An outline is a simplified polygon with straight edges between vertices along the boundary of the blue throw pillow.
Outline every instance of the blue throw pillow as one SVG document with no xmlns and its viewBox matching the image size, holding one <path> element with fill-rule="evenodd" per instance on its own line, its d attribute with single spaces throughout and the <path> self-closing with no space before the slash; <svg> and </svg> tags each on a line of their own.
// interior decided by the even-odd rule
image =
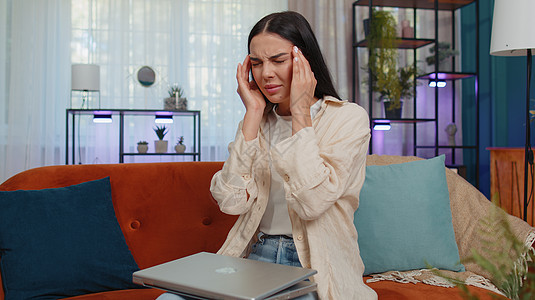
<svg viewBox="0 0 535 300">
<path fill-rule="evenodd" d="M 130 252 L 116 218 L 112 202 L 109 177 L 63 188 L 36 190 L 0 191 L 0 263 L 5 299 L 54 299 L 110 290 L 134 288 L 140 287 L 132 283 L 132 273 L 139 269 Z"/>
<path fill-rule="evenodd" d="M 360 252 L 365 268 L 365 275 L 384 272 L 393 270 L 402 271 L 427 268 L 426 263 L 436 268 L 455 271 L 465 271 L 464 266 L 460 262 L 459 254 L 453 228 L 448 189 L 445 173 L 444 154 L 432 159 L 380 166 L 367 166 L 365 181 L 360 193 L 359 207 L 355 214 L 354 222 L 358 232 L 358 241 Z"/>
</svg>

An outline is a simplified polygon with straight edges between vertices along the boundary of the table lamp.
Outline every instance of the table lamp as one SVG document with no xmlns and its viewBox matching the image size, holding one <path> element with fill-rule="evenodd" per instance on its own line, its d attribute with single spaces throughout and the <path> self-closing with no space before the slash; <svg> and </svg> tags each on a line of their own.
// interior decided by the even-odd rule
<svg viewBox="0 0 535 300">
<path fill-rule="evenodd" d="M 527 56 L 527 62 L 526 110 L 525 114 L 526 134 L 524 168 L 524 209 L 523 220 L 527 221 L 528 193 L 528 164 L 533 166 L 533 153 L 531 149 L 530 138 L 530 119 L 529 115 L 530 107 L 530 90 L 532 59 L 532 55 L 535 49 L 535 18 L 532 16 L 535 11 L 535 0 L 495 0 L 494 5 L 494 9 L 490 50 L 490 55 L 501 56 Z"/>
<path fill-rule="evenodd" d="M 83 92 L 83 100 L 82 107 L 87 99 L 87 92 L 100 92 L 100 67 L 94 64 L 73 64 L 71 71 L 71 107 L 72 105 L 72 91 L 79 91 Z M 100 93 L 99 94 L 99 109 L 100 107 Z"/>
</svg>

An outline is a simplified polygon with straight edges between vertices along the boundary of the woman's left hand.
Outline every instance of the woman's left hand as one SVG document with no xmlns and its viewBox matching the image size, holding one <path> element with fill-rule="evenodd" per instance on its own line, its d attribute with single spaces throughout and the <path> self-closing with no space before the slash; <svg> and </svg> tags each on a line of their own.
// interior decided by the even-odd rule
<svg viewBox="0 0 535 300">
<path fill-rule="evenodd" d="M 311 68 L 309 63 L 300 50 L 295 45 L 292 52 L 293 62 L 293 71 L 290 95 L 290 109 L 292 117 L 292 130 L 293 134 L 306 127 L 312 126 L 312 123 L 310 113 L 310 108 L 316 101 L 314 94 L 317 82 Z"/>
<path fill-rule="evenodd" d="M 293 115 L 306 114 L 310 114 L 310 106 L 315 103 L 316 99 L 314 98 L 314 94 L 317 82 L 311 68 L 309 63 L 301 51 L 295 45 L 292 52 L 293 62 L 293 73 L 291 85 L 291 93 L 290 91 L 291 104 L 290 109 Z"/>
</svg>

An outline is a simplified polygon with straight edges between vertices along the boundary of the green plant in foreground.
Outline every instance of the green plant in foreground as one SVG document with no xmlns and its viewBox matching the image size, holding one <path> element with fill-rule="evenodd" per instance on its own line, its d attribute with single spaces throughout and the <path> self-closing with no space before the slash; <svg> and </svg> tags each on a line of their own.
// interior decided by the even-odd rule
<svg viewBox="0 0 535 300">
<path fill-rule="evenodd" d="M 517 239 L 507 219 L 507 213 L 496 205 L 491 205 L 488 216 L 480 220 L 480 231 L 483 244 L 482 252 L 472 249 L 472 255 L 460 262 L 465 263 L 471 262 L 475 263 L 483 269 L 491 274 L 490 278 L 494 285 L 509 298 L 515 300 L 522 300 L 535 299 L 535 257 L 533 250 Z M 444 278 L 457 286 L 462 292 L 464 299 L 480 299 L 471 293 L 464 282 L 445 276 L 438 271 L 434 273 Z M 525 254 L 528 260 L 524 263 L 521 263 L 521 259 Z M 493 199 L 494 204 L 500 203 L 496 195 Z M 500 241 L 504 243 L 498 248 L 495 241 Z M 504 249 L 510 249 L 510 251 L 504 251 Z"/>
<path fill-rule="evenodd" d="M 158 124 L 154 130 L 159 140 L 163 140 L 163 139 L 168 132 L 166 127 L 164 126 L 166 125 L 158 126 Z"/>
</svg>

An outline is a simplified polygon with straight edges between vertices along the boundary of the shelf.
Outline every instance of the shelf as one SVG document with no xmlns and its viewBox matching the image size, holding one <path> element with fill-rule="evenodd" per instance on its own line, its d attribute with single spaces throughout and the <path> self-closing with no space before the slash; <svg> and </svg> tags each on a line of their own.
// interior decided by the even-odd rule
<svg viewBox="0 0 535 300">
<path fill-rule="evenodd" d="M 395 46 L 399 49 L 415 49 L 434 43 L 434 39 L 428 39 L 406 38 L 399 38 L 396 40 L 397 46 Z M 367 40 L 363 40 L 353 45 L 356 47 L 367 47 L 368 43 Z"/>
<path fill-rule="evenodd" d="M 368 101 L 368 113 L 372 131 L 369 146 L 369 154 L 374 154 L 374 139 L 378 141 L 380 151 L 384 151 L 386 138 L 401 138 L 399 130 L 388 134 L 380 133 L 380 130 L 387 130 L 386 126 L 378 129 L 375 125 L 386 124 L 393 128 L 403 127 L 412 131 L 412 144 L 402 145 L 404 151 L 411 147 L 415 156 L 423 155 L 427 156 L 432 154 L 436 156 L 442 153 L 447 154 L 447 162 L 451 165 L 462 164 L 466 156 L 465 152 L 475 152 L 475 162 L 459 168 L 459 172 L 466 178 L 468 168 L 472 177 L 472 170 L 475 170 L 474 185 L 479 187 L 479 141 L 467 145 L 449 146 L 448 141 L 443 139 L 439 132 L 442 123 L 439 124 L 439 116 L 441 121 L 446 120 L 455 123 L 459 105 L 463 102 L 457 99 L 457 86 L 454 81 L 471 78 L 475 78 L 474 90 L 476 107 L 474 114 L 479 115 L 477 70 L 470 72 L 458 72 L 454 65 L 451 69 L 442 68 L 450 71 L 440 72 L 441 67 L 433 65 L 420 76 L 413 78 L 415 84 L 424 83 L 423 79 L 430 82 L 439 81 L 453 81 L 447 84 L 446 90 L 435 89 L 432 94 L 427 90 L 420 94 L 415 87 L 413 96 L 412 109 L 406 118 L 390 119 L 380 112 L 374 102 L 377 96 L 371 88 L 366 89 Z M 382 7 L 395 8 L 390 13 L 399 14 L 400 20 L 413 16 L 414 28 L 429 26 L 427 34 L 422 34 L 413 28 L 414 38 L 407 38 L 397 37 L 393 46 L 399 52 L 406 56 L 406 65 L 417 67 L 417 56 L 423 51 L 437 46 L 439 39 L 439 22 L 442 18 L 439 13 L 451 19 L 451 38 L 453 46 L 456 30 L 456 10 L 472 4 L 472 8 L 478 4 L 478 0 L 357 0 L 353 2 L 352 11 L 353 44 L 352 50 L 353 78 L 354 82 L 352 98 L 356 103 L 358 90 L 357 79 L 363 75 L 359 72 L 367 72 L 368 80 L 371 76 L 370 69 L 358 68 L 360 62 L 359 55 L 364 54 L 365 58 L 370 59 L 360 48 L 368 49 L 369 41 L 364 38 L 363 31 L 359 26 L 371 27 L 374 20 L 372 16 L 374 10 Z M 419 13 L 424 10 L 425 16 L 429 15 L 429 20 L 424 24 L 420 24 Z M 439 101 L 443 97 L 450 98 L 451 102 Z M 363 20 L 371 17 L 368 24 L 364 24 Z M 479 134 L 479 127 L 475 127 L 475 135 Z M 475 9 L 475 16 L 478 17 L 478 9 Z M 434 13 L 435 17 L 431 18 L 430 12 Z M 431 115 L 431 105 L 435 110 Z M 466 12 L 471 14 L 473 10 L 469 9 Z M 475 61 L 479 59 L 476 52 Z M 434 28 L 434 35 L 430 32 Z M 476 32 L 480 28 L 476 26 Z M 441 104 L 441 110 L 437 109 Z M 420 139 L 425 135 L 426 139 Z M 382 46 L 379 41 L 378 47 Z M 412 53 L 413 59 L 409 58 Z M 379 134 L 374 137 L 375 132 Z M 376 118 L 372 116 L 382 116 Z M 368 13 L 363 12 L 367 9 Z"/>
<path fill-rule="evenodd" d="M 76 129 L 80 130 L 77 126 L 76 118 L 81 118 L 81 116 L 104 115 L 114 115 L 118 120 L 118 134 L 119 138 L 117 143 L 119 148 L 118 159 L 118 163 L 124 163 L 124 156 L 190 156 L 193 161 L 200 161 L 201 137 L 200 111 L 196 110 L 180 111 L 174 111 L 151 109 L 66 109 L 66 164 L 74 164 L 76 151 L 76 147 L 81 144 L 77 141 Z M 192 121 L 192 145 L 191 152 L 179 153 L 174 152 L 162 153 L 145 153 L 131 152 L 125 153 L 125 118 L 129 120 L 134 117 L 141 117 L 145 118 L 158 116 L 159 115 L 170 117 L 174 119 L 179 118 L 186 118 Z"/>
<path fill-rule="evenodd" d="M 417 77 L 417 79 L 428 80 L 433 80 L 437 78 L 438 76 L 438 80 L 455 80 L 464 79 L 476 76 L 476 74 L 474 73 L 449 72 L 442 72 L 434 73 L 436 72 L 432 72 L 421 76 Z"/>
<path fill-rule="evenodd" d="M 445 145 L 433 146 L 435 145 L 427 146 L 421 146 L 417 145 L 416 148 L 427 149 L 433 149 L 437 148 L 444 149 L 477 149 L 477 147 L 475 146 L 451 146 Z"/>
<path fill-rule="evenodd" d="M 191 116 L 198 115 L 199 111 L 195 110 L 181 111 L 175 111 L 157 110 L 149 109 L 151 110 L 133 109 L 108 109 L 104 108 L 102 109 L 66 109 L 70 113 L 80 115 L 90 115 L 96 112 L 100 114 L 104 113 L 108 113 L 112 115 L 117 115 L 121 114 L 130 115 L 154 115 L 157 113 L 162 113 L 171 114 L 175 116 Z"/>
<path fill-rule="evenodd" d="M 187 152 L 181 153 L 176 153 L 169 152 L 165 153 L 123 153 L 124 156 L 183 156 L 200 155 L 200 153 L 185 153 Z"/>
<path fill-rule="evenodd" d="M 362 6 L 367 6 L 371 3 L 369 2 L 372 1 L 373 6 L 388 7 L 408 8 L 427 9 L 435 9 L 435 4 L 433 0 L 361 0 L 355 1 L 355 5 Z M 438 0 L 438 10 L 446 10 L 453 11 L 463 7 L 476 1 L 474 0 Z"/>
<path fill-rule="evenodd" d="M 379 118 L 373 118 L 370 120 L 374 123 L 388 123 L 386 122 L 395 123 L 412 123 L 429 122 L 433 122 L 436 120 L 432 119 L 412 118 L 393 119 Z"/>
</svg>

